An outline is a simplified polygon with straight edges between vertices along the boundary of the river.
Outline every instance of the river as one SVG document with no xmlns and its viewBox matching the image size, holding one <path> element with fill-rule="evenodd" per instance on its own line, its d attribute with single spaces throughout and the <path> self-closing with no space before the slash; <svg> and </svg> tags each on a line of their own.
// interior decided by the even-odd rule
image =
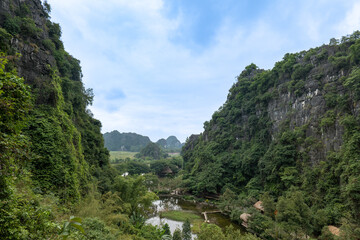
<svg viewBox="0 0 360 240">
<path fill-rule="evenodd" d="M 182 229 L 183 222 L 171 220 L 172 219 L 162 218 L 158 215 L 162 211 L 176 210 L 185 211 L 189 211 L 195 213 L 203 218 L 202 212 L 207 211 L 212 211 L 217 210 L 216 208 L 207 204 L 203 204 L 192 201 L 183 200 L 183 199 L 171 196 L 161 196 L 159 200 L 153 202 L 154 208 L 154 214 L 148 219 L 147 219 L 146 223 L 159 226 L 167 223 L 169 226 L 172 233 L 174 232 L 176 228 Z M 244 231 L 242 227 L 234 223 L 226 216 L 220 213 L 214 213 L 212 214 L 208 214 L 208 218 L 210 222 L 219 226 L 223 229 L 228 226 L 232 224 L 235 229 L 241 229 L 239 230 Z M 193 239 L 197 236 L 193 233 Z"/>
</svg>

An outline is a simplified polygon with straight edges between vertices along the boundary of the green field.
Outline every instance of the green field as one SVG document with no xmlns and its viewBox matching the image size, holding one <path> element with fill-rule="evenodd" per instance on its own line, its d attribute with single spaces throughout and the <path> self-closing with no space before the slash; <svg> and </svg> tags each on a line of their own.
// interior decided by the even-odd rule
<svg viewBox="0 0 360 240">
<path fill-rule="evenodd" d="M 115 160 L 116 159 L 125 159 L 127 158 L 134 159 L 134 155 L 138 153 L 137 152 L 133 152 L 119 151 L 110 151 L 110 160 L 111 162 Z"/>
<path fill-rule="evenodd" d="M 189 219 L 190 222 L 192 222 L 195 220 L 202 219 L 201 216 L 198 215 L 194 213 L 190 212 L 174 210 L 170 210 L 172 211 L 165 211 L 160 213 L 160 216 L 166 218 L 177 221 L 181 221 L 183 222 L 187 220 L 185 219 Z"/>
</svg>

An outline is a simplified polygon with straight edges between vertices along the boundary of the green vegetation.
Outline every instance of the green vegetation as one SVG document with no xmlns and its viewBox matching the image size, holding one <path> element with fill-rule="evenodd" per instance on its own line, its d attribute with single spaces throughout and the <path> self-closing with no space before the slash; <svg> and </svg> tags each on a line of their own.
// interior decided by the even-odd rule
<svg viewBox="0 0 360 240">
<path fill-rule="evenodd" d="M 166 159 L 156 160 L 148 157 L 144 159 L 134 158 L 133 159 L 127 158 L 123 160 L 118 159 L 113 165 L 121 174 L 127 173 L 131 175 L 137 175 L 149 173 L 152 173 L 160 177 L 173 177 L 177 174 L 181 172 L 182 167 L 183 163 L 182 159 L 179 155 L 178 157 L 174 157 Z"/>
<path fill-rule="evenodd" d="M 166 159 L 155 161 L 153 161 L 150 163 L 150 167 L 153 172 L 160 177 L 171 176 L 173 176 L 179 172 L 182 167 L 183 163 L 182 158 L 180 157 L 174 157 L 170 159 Z"/>
<path fill-rule="evenodd" d="M 103 135 L 105 140 L 105 147 L 111 151 L 121 151 L 140 152 L 144 148 L 151 142 L 149 137 L 140 135 L 135 133 L 121 133 L 116 130 L 112 131 L 113 132 L 108 132 Z M 180 152 L 182 145 L 180 141 L 174 136 L 170 136 L 166 139 L 159 139 L 156 143 L 162 150 L 169 153 L 174 152 Z M 52 43 L 44 42 L 49 50 L 53 49 Z"/>
<path fill-rule="evenodd" d="M 161 148 L 167 152 L 180 152 L 182 147 L 182 145 L 180 141 L 174 136 L 170 136 L 166 139 L 163 139 L 163 138 L 157 141 L 156 144 L 160 146 Z"/>
<path fill-rule="evenodd" d="M 0 236 L 9 236 L 9 239 L 21 239 L 40 236 L 35 232 L 40 231 L 44 231 L 54 232 L 54 226 L 49 225 L 53 218 L 47 209 L 39 207 L 38 200 L 26 185 L 29 181 L 29 172 L 25 167 L 31 154 L 28 149 L 29 139 L 21 133 L 28 120 L 28 113 L 32 105 L 31 96 L 29 87 L 24 84 L 24 80 L 18 77 L 15 72 L 6 72 L 5 67 L 7 61 L 2 53 L 0 57 L 0 153 L 0 217 Z M 39 216 L 38 222 L 33 222 L 32 217 Z"/>
<path fill-rule="evenodd" d="M 183 240 L 191 240 L 191 227 L 189 219 L 186 219 L 186 220 L 183 225 L 182 228 L 182 236 Z"/>
<path fill-rule="evenodd" d="M 179 173 L 180 173 L 183 166 L 183 161 L 181 156 L 175 156 L 169 159 L 168 156 L 157 144 L 153 143 L 149 143 L 140 153 L 128 152 L 116 151 L 111 152 L 112 158 L 114 159 L 112 162 L 114 167 L 122 174 L 138 175 L 143 174 L 151 173 L 160 177 L 175 177 Z M 167 189 L 174 189 L 180 186 L 181 180 L 180 178 L 179 181 L 171 181 L 176 182 L 177 186 L 167 186 Z M 170 191 L 161 188 L 157 188 L 158 191 Z M 166 159 L 163 157 L 167 157 Z"/>
<path fill-rule="evenodd" d="M 160 216 L 166 218 L 177 221 L 186 222 L 184 221 L 188 220 L 191 222 L 197 219 L 202 219 L 202 217 L 198 215 L 191 212 L 187 212 L 183 211 L 171 210 L 173 211 L 164 211 L 160 213 Z"/>
<path fill-rule="evenodd" d="M 174 232 L 173 235 L 173 240 L 182 240 L 181 234 L 181 230 L 177 228 Z"/>
<path fill-rule="evenodd" d="M 133 152 L 119 151 L 110 151 L 110 159 L 111 163 L 116 163 L 132 160 L 135 158 L 135 154 L 137 154 L 137 152 Z"/>
<path fill-rule="evenodd" d="M 150 142 L 137 154 L 136 153 L 135 157 L 140 158 L 149 158 L 153 159 L 158 160 L 168 157 L 168 154 L 166 153 L 155 143 Z"/>
<path fill-rule="evenodd" d="M 183 182 L 182 181 L 182 177 L 184 177 L 180 174 L 177 174 L 177 176 L 171 177 L 173 176 L 161 178 L 158 179 L 158 182 L 155 187 L 154 185 L 153 191 L 158 192 L 156 193 L 168 194 L 172 191 L 180 187 L 182 187 Z M 156 175 L 152 175 L 155 176 L 158 178 L 158 176 Z M 184 195 L 183 197 L 185 197 Z"/>
<path fill-rule="evenodd" d="M 81 224 L 82 223 L 82 219 L 77 217 L 71 216 L 69 220 L 70 221 L 65 222 L 60 235 L 64 238 L 62 239 L 67 239 L 69 235 L 70 235 L 72 230 L 77 230 L 81 232 L 83 234 L 85 234 L 85 232 Z"/>
<path fill-rule="evenodd" d="M 242 222 L 239 216 L 243 213 L 248 213 L 252 216 L 249 220 L 249 229 L 264 239 L 300 239 L 306 236 L 324 238 L 326 226 L 333 225 L 341 227 L 341 240 L 346 235 L 350 239 L 358 239 L 360 222 L 359 207 L 359 150 L 360 120 L 357 108 L 359 101 L 358 94 L 359 76 L 358 65 L 360 61 L 359 52 L 360 46 L 359 31 L 331 44 L 294 54 L 288 54 L 270 70 L 262 70 L 253 64 L 246 67 L 230 90 L 226 103 L 214 113 L 210 121 L 204 123 L 204 131 L 201 135 L 190 137 L 183 149 L 182 154 L 185 166 L 184 183 L 190 192 L 199 196 L 207 196 L 220 197 L 219 206 L 236 221 Z M 251 206 L 262 197 L 265 205 L 265 214 L 260 213 Z M 311 99 L 317 99 L 315 106 Z M 283 116 L 280 120 L 275 113 Z"/>
<path fill-rule="evenodd" d="M 150 204 L 157 196 L 147 188 L 155 184 L 154 178 L 142 176 L 121 177 L 119 172 L 110 166 L 108 150 L 104 148 L 104 141 L 100 131 L 101 123 L 93 117 L 87 106 L 92 103 L 93 94 L 91 89 L 85 89 L 81 80 L 82 76 L 80 62 L 65 51 L 61 39 L 61 27 L 49 20 L 50 5 L 45 2 L 43 8 L 40 1 L 28 1 L 17 5 L 12 1 L 2 3 L 8 6 L 9 12 L 1 12 L 0 35 L 0 47 L 3 52 L 0 56 L 0 237 L 6 239 L 139 239 L 161 239 L 165 231 L 157 227 L 145 225 L 145 217 L 151 211 Z M 22 78 L 17 75 L 17 68 L 21 69 Z M 16 39 L 17 44 L 10 44 L 10 39 Z"/>
<path fill-rule="evenodd" d="M 15 12 L 15 16 L 7 15 L 5 15 L 4 27 L 7 31 L 9 33 L 12 35 L 17 35 L 23 37 L 29 38 L 34 38 L 38 37 L 40 33 L 42 33 L 43 30 L 37 27 L 33 19 L 31 18 L 29 9 L 26 3 L 21 3 L 19 7 Z"/>
<path fill-rule="evenodd" d="M 116 130 L 111 132 L 103 134 L 105 142 L 105 147 L 111 151 L 122 151 L 139 152 L 143 148 L 149 143 L 151 142 L 149 138 L 135 133 L 120 133 Z"/>
<path fill-rule="evenodd" d="M 256 240 L 260 239 L 251 234 L 247 234 L 243 235 L 239 230 L 235 230 L 231 227 L 228 227 L 225 232 L 224 234 L 221 229 L 221 228 L 216 225 L 212 224 L 204 224 L 206 223 L 202 224 L 201 229 L 198 235 L 198 240 Z"/>
<path fill-rule="evenodd" d="M 127 134 L 135 143 L 116 146 L 112 150 L 140 151 L 138 155 L 121 156 L 116 168 L 110 165 L 109 154 L 100 131 L 101 123 L 95 119 L 87 108 L 93 102 L 93 91 L 83 86 L 80 62 L 65 51 L 61 38 L 61 27 L 49 20 L 50 6 L 45 0 L 43 7 L 38 0 L 22 2 L 16 5 L 13 1 L 5 1 L 9 10 L 1 13 L 0 40 L 0 90 L 0 236 L 9 239 L 136 239 L 169 239 L 169 229 L 145 225 L 145 218 L 152 211 L 150 203 L 158 197 L 148 189 L 167 192 L 183 186 L 196 196 L 219 198 L 219 207 L 235 221 L 241 223 L 240 214 L 249 213 L 248 229 L 263 239 L 302 239 L 308 236 L 331 240 L 327 225 L 339 226 L 341 234 L 338 239 L 360 239 L 360 119 L 359 115 L 360 85 L 360 31 L 336 41 L 331 39 L 331 44 L 298 53 L 288 54 L 270 70 L 261 70 L 254 64 L 247 66 L 230 90 L 226 103 L 204 125 L 205 132 L 189 138 L 180 157 L 168 158 L 164 150 L 169 146 L 179 144 L 174 137 L 160 142 L 164 149 L 144 138 Z M 252 235 L 244 235 L 230 228 L 223 232 L 217 226 L 204 224 L 200 228 L 195 216 L 174 212 L 162 213 L 178 220 L 193 219 L 200 239 L 257 239 Z M 187 220 L 181 236 L 189 240 L 190 224 Z M 263 203 L 264 212 L 257 211 L 252 205 L 260 199 Z M 131 176 L 120 176 L 127 171 Z M 22 77 L 16 72 L 19 67 Z"/>
</svg>

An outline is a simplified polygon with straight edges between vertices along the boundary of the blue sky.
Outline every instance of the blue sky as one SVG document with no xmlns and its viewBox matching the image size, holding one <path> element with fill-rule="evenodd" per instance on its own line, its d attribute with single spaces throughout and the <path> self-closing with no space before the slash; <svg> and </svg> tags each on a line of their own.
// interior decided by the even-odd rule
<svg viewBox="0 0 360 240">
<path fill-rule="evenodd" d="M 182 142 L 190 135 L 202 132 L 204 122 L 210 119 L 213 113 L 225 102 L 228 91 L 241 71 L 250 63 L 254 63 L 261 68 L 269 69 L 288 52 L 297 52 L 328 43 L 331 37 L 339 38 L 360 29 L 360 0 L 292 0 L 224 0 L 220 1 L 208 0 L 48 0 L 52 7 L 52 21 L 60 23 L 62 30 L 62 39 L 68 52 L 81 61 L 85 87 L 94 89 L 95 97 L 94 103 L 90 108 L 94 115 L 103 125 L 102 132 L 117 130 L 121 132 L 134 132 L 148 136 L 154 141 L 175 134 Z"/>
</svg>

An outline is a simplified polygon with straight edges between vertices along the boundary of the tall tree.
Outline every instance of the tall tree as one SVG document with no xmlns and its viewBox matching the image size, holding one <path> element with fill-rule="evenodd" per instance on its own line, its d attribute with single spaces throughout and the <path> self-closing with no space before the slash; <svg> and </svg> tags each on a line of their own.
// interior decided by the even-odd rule
<svg viewBox="0 0 360 240">
<path fill-rule="evenodd" d="M 189 219 L 186 219 L 186 220 L 183 225 L 182 228 L 182 236 L 183 240 L 191 240 L 191 225 Z"/>
</svg>

